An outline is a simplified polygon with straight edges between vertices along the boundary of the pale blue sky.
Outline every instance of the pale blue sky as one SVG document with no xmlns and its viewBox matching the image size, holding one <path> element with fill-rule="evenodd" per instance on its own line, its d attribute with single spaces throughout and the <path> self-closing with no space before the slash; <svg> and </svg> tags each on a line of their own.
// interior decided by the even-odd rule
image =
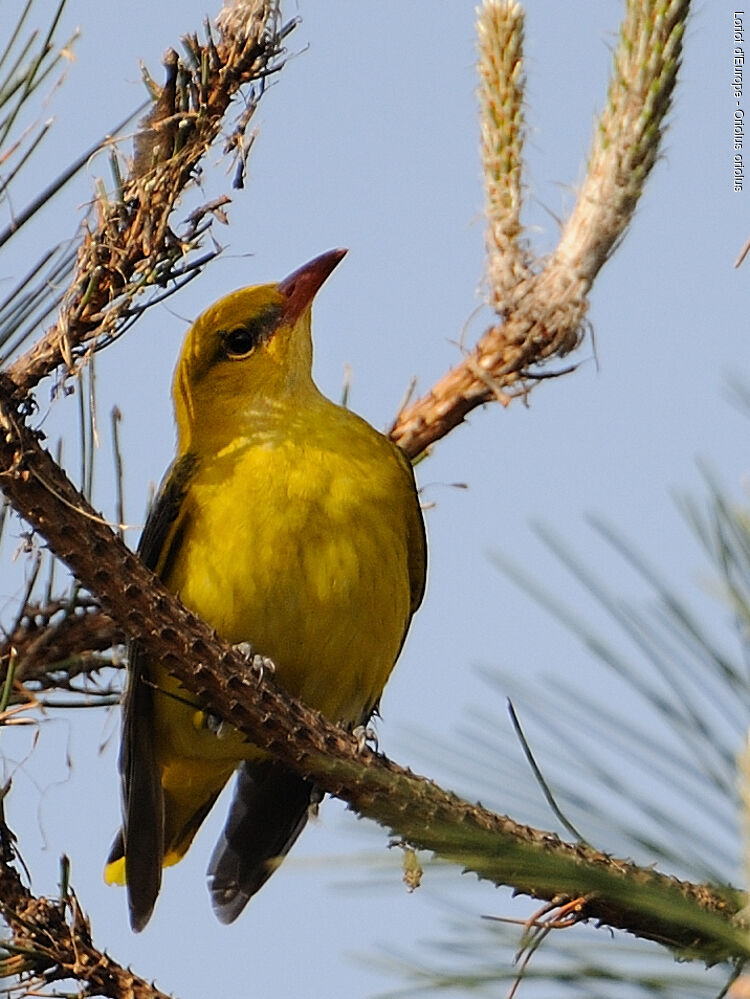
<svg viewBox="0 0 750 999">
<path fill-rule="evenodd" d="M 746 494 L 748 422 L 726 400 L 726 376 L 748 377 L 749 274 L 731 264 L 750 232 L 749 192 L 732 192 L 731 5 L 699 5 L 688 29 L 684 65 L 664 149 L 627 238 L 594 287 L 590 316 L 595 333 L 577 353 L 578 373 L 538 386 L 530 402 L 476 412 L 419 467 L 432 555 L 427 599 L 383 700 L 381 747 L 400 762 L 511 812 L 499 762 L 493 788 L 465 767 L 460 779 L 451 770 L 444 745 L 465 748 L 458 733 L 472 707 L 495 713 L 500 731 L 508 728 L 502 691 L 488 688 L 475 667 L 496 665 L 526 678 L 552 672 L 583 678 L 588 690 L 611 700 L 610 681 L 574 640 L 499 573 L 488 556 L 501 550 L 593 618 L 596 613 L 534 536 L 529 521 L 541 520 L 569 542 L 619 591 L 638 599 L 643 588 L 583 522 L 586 513 L 602 513 L 686 591 L 701 600 L 701 558 L 674 506 L 671 490 L 701 491 L 695 458 L 707 457 L 735 499 Z M 107 414 L 115 401 L 123 412 L 128 522 L 140 523 L 148 492 L 170 460 L 173 442 L 168 385 L 187 322 L 213 300 L 241 285 L 279 279 L 315 254 L 338 245 L 351 249 L 319 297 L 314 318 L 317 376 L 322 389 L 337 398 L 347 364 L 352 372 L 350 404 L 378 427 L 388 426 L 413 375 L 423 390 L 460 356 L 457 341 L 479 334 L 484 232 L 475 99 L 474 4 L 433 0 L 329 0 L 323 5 L 300 0 L 286 9 L 303 20 L 287 42 L 292 57 L 260 105 L 246 191 L 233 193 L 229 227 L 214 230 L 226 251 L 205 275 L 148 317 L 96 362 L 102 430 L 98 502 L 112 514 Z M 92 921 L 95 940 L 116 958 L 176 996 L 367 996 L 399 981 L 351 958 L 387 947 L 420 959 L 422 942 L 439 934 L 454 884 L 467 921 L 487 912 L 529 911 L 454 871 L 428 874 L 423 889 L 407 896 L 385 835 L 329 801 L 286 863 L 232 927 L 219 926 L 211 913 L 203 873 L 226 806 L 220 803 L 183 864 L 168 872 L 155 916 L 144 934 L 130 934 L 124 893 L 102 886 L 101 870 L 118 818 L 115 717 L 88 711 L 49 722 L 40 729 L 40 743 L 20 769 L 7 811 L 39 892 L 54 891 L 60 852 L 71 855 L 73 883 Z M 603 104 L 621 3 L 583 0 L 561 4 L 527 0 L 527 220 L 538 253 L 549 252 L 583 174 L 594 114 Z M 29 183 L 50 174 L 140 102 L 139 58 L 158 79 L 160 53 L 202 22 L 207 0 L 161 0 L 156 24 L 152 3 L 70 0 L 65 23 L 83 30 L 65 88 L 48 107 L 59 123 Z M 49 216 L 52 239 L 70 235 L 92 177 L 110 174 L 101 156 Z M 221 188 L 226 166 L 214 151 L 205 166 L 206 198 Z M 29 264 L 5 260 L 1 277 L 17 277 Z M 47 429 L 52 432 L 64 404 L 55 404 Z"/>
</svg>

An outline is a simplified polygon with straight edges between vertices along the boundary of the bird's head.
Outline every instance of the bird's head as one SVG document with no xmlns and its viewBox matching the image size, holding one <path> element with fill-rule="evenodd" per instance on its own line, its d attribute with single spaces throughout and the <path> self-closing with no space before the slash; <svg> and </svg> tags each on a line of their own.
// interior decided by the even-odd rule
<svg viewBox="0 0 750 999">
<path fill-rule="evenodd" d="M 189 449 L 205 430 L 214 438 L 224 424 L 229 434 L 237 431 L 243 414 L 270 412 L 302 396 L 312 388 L 311 368 L 312 364 L 311 313 L 314 296 L 347 251 L 338 249 L 323 254 L 304 265 L 279 283 L 255 286 L 233 292 L 210 307 L 196 319 L 186 336 L 175 373 L 173 390 L 181 451 Z"/>
</svg>

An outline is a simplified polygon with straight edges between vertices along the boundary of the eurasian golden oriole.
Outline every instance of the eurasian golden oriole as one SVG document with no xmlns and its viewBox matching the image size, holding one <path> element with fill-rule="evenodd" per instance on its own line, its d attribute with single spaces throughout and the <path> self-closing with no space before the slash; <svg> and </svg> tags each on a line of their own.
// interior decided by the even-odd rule
<svg viewBox="0 0 750 999">
<path fill-rule="evenodd" d="M 227 642 L 247 643 L 274 662 L 278 682 L 290 693 L 349 729 L 367 722 L 376 707 L 424 591 L 426 563 L 424 528 L 412 468 L 400 449 L 362 419 L 324 397 L 312 380 L 311 308 L 314 295 L 346 252 L 336 249 L 314 259 L 281 282 L 238 290 L 206 310 L 189 329 L 176 370 L 173 389 L 178 435 L 177 454 L 149 514 L 138 549 L 143 560 L 188 607 L 202 616 Z M 120 762 L 123 790 L 123 827 L 112 848 L 105 874 L 107 881 L 127 884 L 132 927 L 140 931 L 150 918 L 160 887 L 162 868 L 180 860 L 231 774 L 239 770 L 233 803 L 207 872 L 217 918 L 231 923 L 273 871 L 304 828 L 310 806 L 320 798 L 312 783 L 291 771 L 211 714 L 134 640 L 130 646 Z"/>
</svg>

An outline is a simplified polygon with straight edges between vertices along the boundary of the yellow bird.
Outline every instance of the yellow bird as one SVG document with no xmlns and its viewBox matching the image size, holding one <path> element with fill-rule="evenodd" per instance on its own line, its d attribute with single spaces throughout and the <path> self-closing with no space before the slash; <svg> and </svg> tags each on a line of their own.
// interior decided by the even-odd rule
<svg viewBox="0 0 750 999">
<path fill-rule="evenodd" d="M 232 643 L 247 643 L 275 663 L 277 681 L 290 693 L 349 729 L 366 722 L 375 710 L 424 591 L 426 566 L 424 527 L 411 466 L 401 451 L 362 419 L 324 397 L 312 380 L 311 308 L 314 295 L 347 251 L 333 250 L 314 259 L 281 282 L 235 291 L 204 312 L 189 329 L 176 370 L 173 389 L 178 436 L 177 454 L 147 520 L 139 546 L 142 559 L 182 601 Z M 231 922 L 268 878 L 304 828 L 309 809 L 321 798 L 312 785 L 214 717 L 134 640 L 130 649 L 120 762 L 123 790 L 123 827 L 112 848 L 105 873 L 108 883 L 127 883 L 131 924 L 138 931 L 149 921 L 160 888 L 162 867 L 180 861 L 229 777 L 238 769 L 234 801 L 207 870 L 213 906 L 220 921 Z"/>
</svg>

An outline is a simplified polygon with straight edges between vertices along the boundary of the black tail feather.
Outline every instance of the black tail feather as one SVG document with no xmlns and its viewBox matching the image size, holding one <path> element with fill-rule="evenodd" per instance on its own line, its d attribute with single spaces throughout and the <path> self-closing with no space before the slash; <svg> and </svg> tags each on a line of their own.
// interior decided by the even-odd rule
<svg viewBox="0 0 750 999">
<path fill-rule="evenodd" d="M 246 762 L 239 768 L 234 797 L 223 833 L 213 852 L 208 869 L 209 885 L 214 911 L 221 922 L 230 923 L 236 919 L 252 896 L 260 889 L 292 846 L 306 824 L 310 805 L 320 800 L 314 785 L 273 760 L 260 763 Z"/>
</svg>

